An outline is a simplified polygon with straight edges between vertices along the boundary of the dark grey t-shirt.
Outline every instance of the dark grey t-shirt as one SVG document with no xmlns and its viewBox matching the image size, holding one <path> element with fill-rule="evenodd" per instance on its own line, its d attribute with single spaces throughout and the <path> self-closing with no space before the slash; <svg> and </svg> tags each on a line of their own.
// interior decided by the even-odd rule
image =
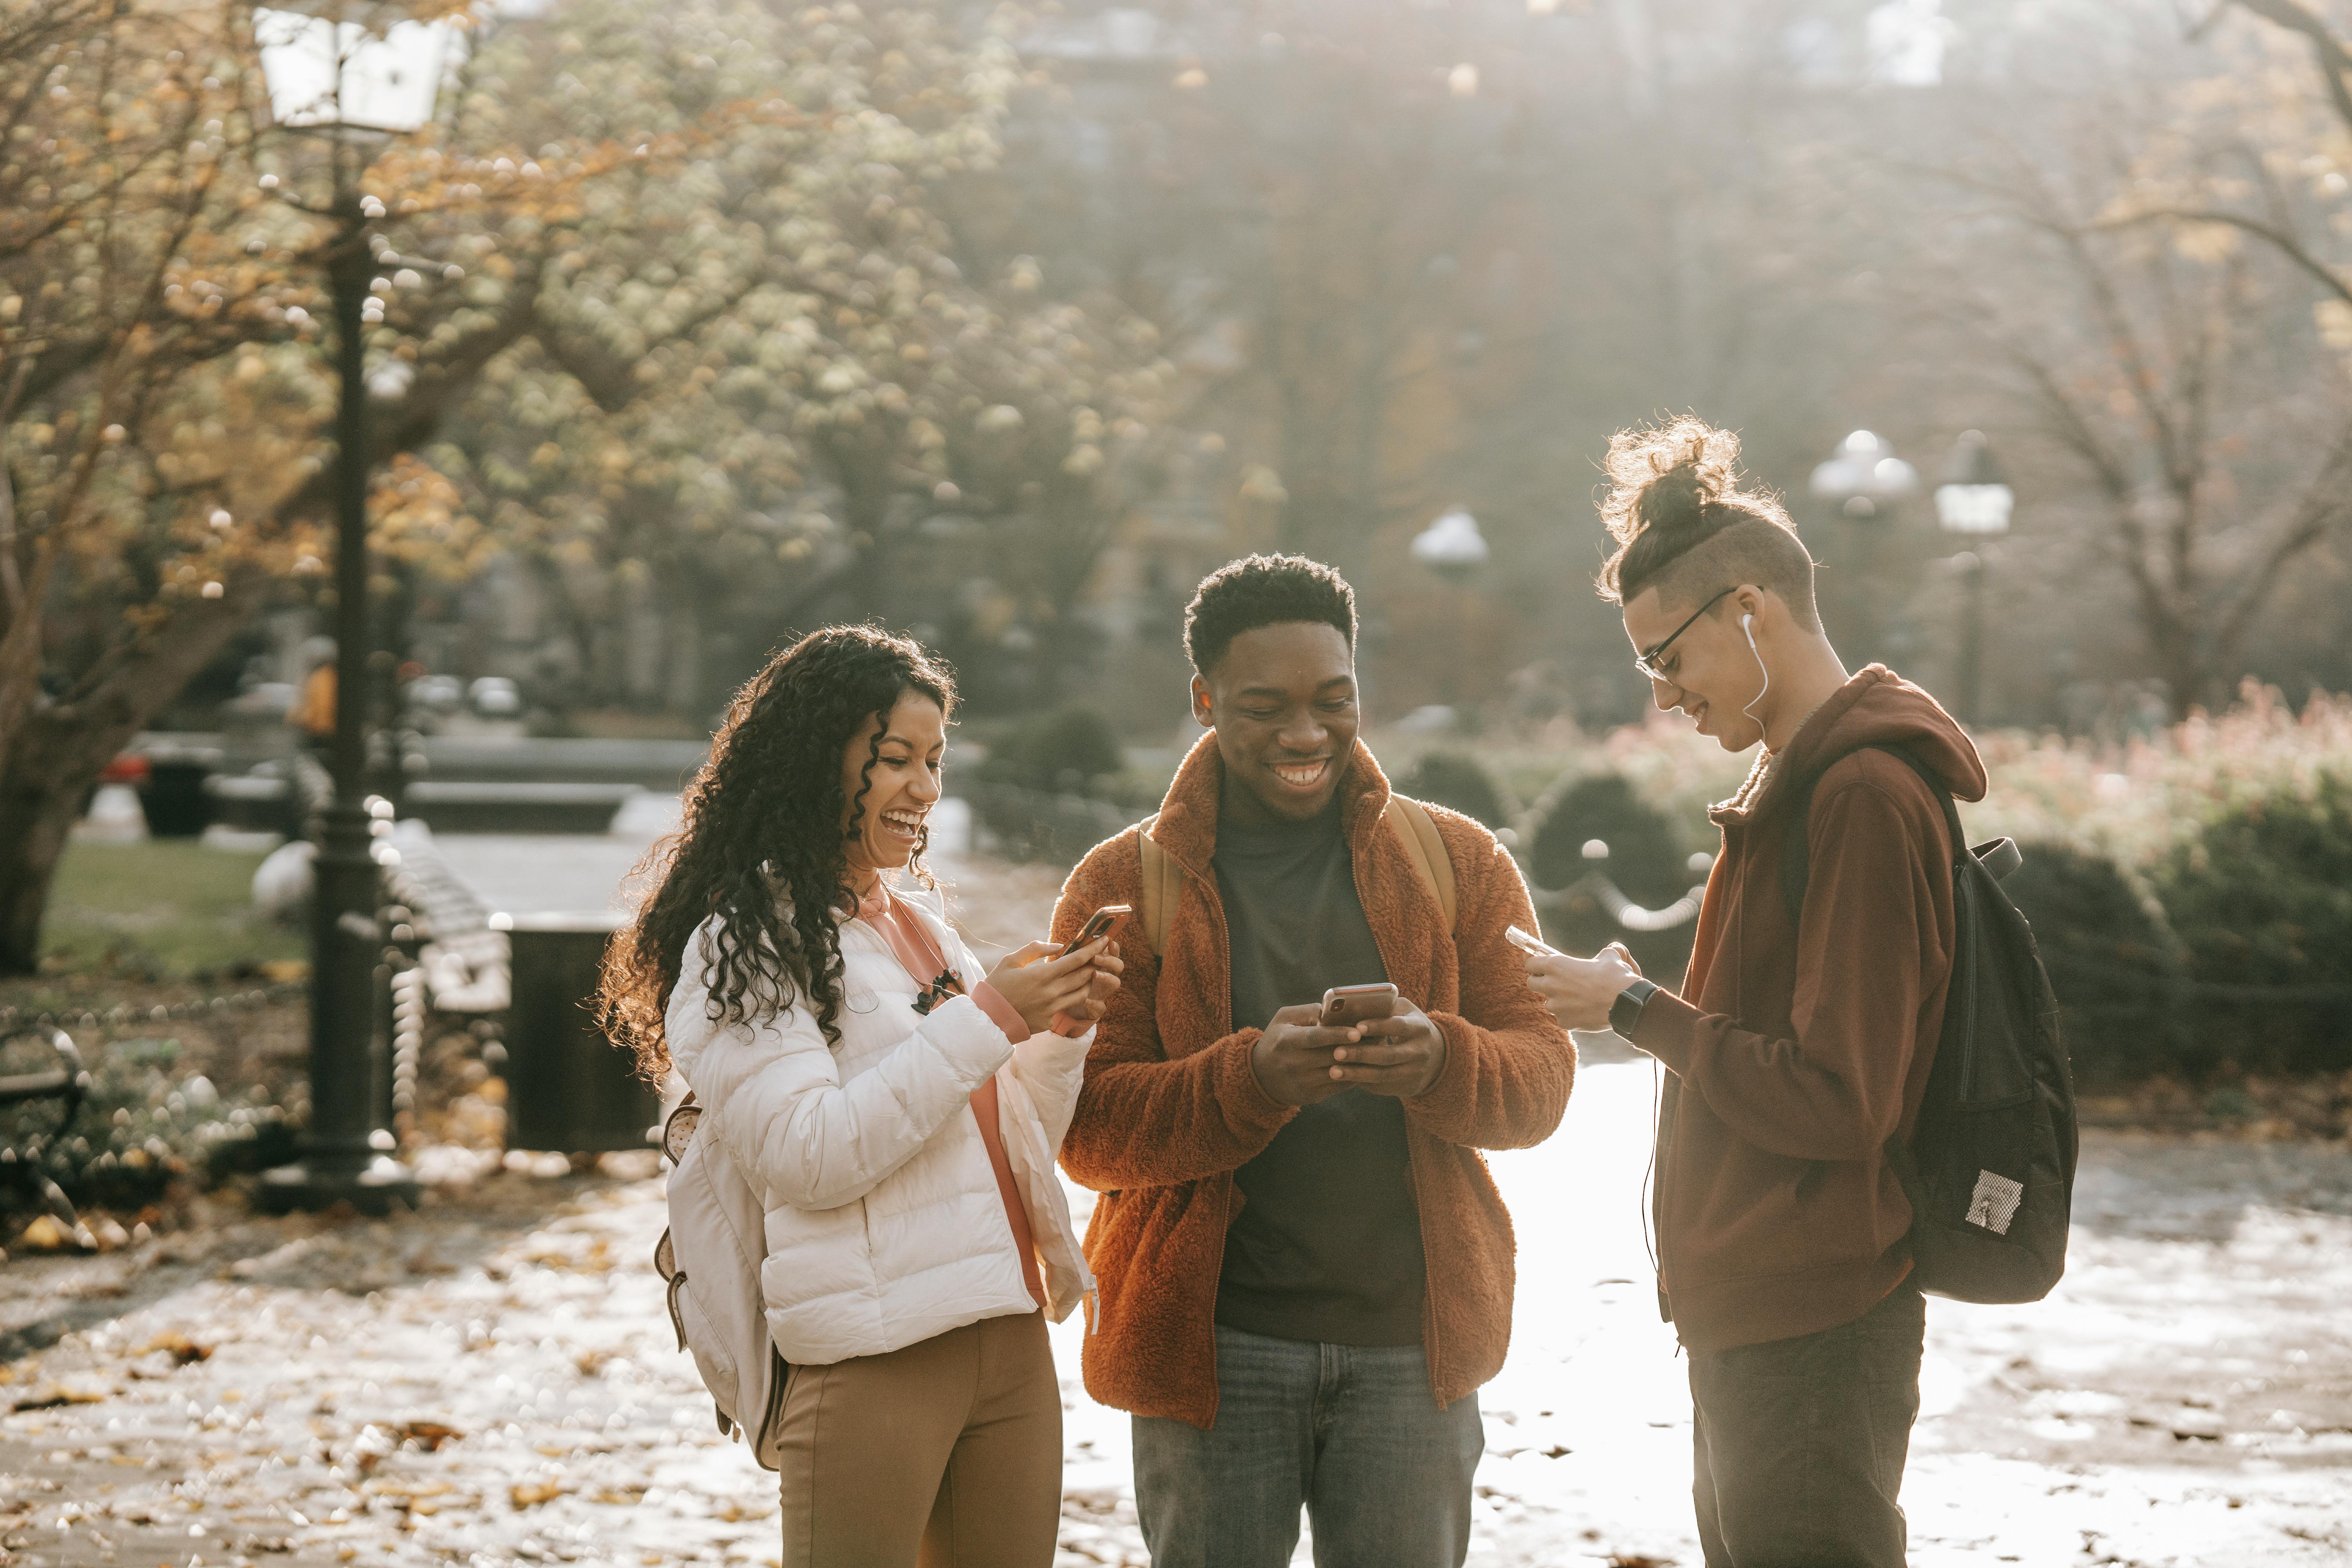
<svg viewBox="0 0 2352 1568">
<path fill-rule="evenodd" d="M 1217 1304 L 1218 1323 L 1288 1340 L 1369 1346 L 1420 1343 L 1425 1264 L 1408 1161 L 1403 1110 L 1396 1098 L 1350 1089 L 1303 1110 L 1234 1175 L 1247 1201 L 1229 1228 Z M 1336 802 L 1310 822 L 1266 826 L 1220 819 L 1213 863 L 1230 935 L 1232 1020 L 1236 1027 L 1263 1026 L 1282 1006 L 1315 1003 L 1333 985 L 1377 984 L 1388 978 L 1354 884 L 1351 860 Z"/>
</svg>

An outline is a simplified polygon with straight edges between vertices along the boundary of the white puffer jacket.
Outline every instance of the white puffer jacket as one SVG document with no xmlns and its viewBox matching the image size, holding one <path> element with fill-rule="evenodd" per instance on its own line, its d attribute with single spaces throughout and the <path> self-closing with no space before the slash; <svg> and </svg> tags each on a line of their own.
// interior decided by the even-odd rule
<svg viewBox="0 0 2352 1568">
<path fill-rule="evenodd" d="M 830 1047 L 804 1004 L 747 1024 L 713 1025 L 708 1015 L 707 967 L 720 927 L 714 918 L 695 934 L 666 1013 L 669 1052 L 704 1110 L 704 1125 L 763 1195 L 766 1256 L 760 1271 L 771 1335 L 787 1362 L 816 1365 L 900 1349 L 979 1320 L 1035 1310 L 970 1095 L 993 1074 L 998 1086 L 1000 1125 L 1013 1180 L 1027 1209 L 1052 1321 L 1062 1321 L 1093 1287 L 1055 1166 L 1093 1035 L 1069 1039 L 1041 1030 L 1017 1047 L 968 994 L 917 1015 L 917 987 L 878 931 L 856 918 L 841 924 L 844 984 L 839 1047 Z M 968 990 L 986 971 L 947 923 L 938 894 L 904 891 Z"/>
</svg>

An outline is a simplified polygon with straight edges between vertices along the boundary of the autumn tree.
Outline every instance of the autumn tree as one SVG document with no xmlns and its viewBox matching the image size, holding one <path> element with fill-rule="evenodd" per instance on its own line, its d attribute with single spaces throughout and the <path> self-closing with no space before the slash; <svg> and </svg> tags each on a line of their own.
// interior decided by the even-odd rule
<svg viewBox="0 0 2352 1568">
<path fill-rule="evenodd" d="M 500 23 L 483 36 L 434 126 L 383 151 L 364 174 L 383 268 L 368 323 L 375 536 L 386 561 L 465 570 L 519 526 L 593 561 L 612 519 L 650 542 L 607 564 L 704 554 L 715 571 L 751 542 L 792 571 L 819 571 L 818 546 L 863 552 L 799 508 L 813 408 L 843 424 L 907 399 L 901 486 L 946 484 L 949 443 L 986 427 L 961 392 L 936 405 L 937 447 L 897 371 L 929 341 L 986 345 L 971 298 L 920 252 L 922 183 L 992 154 L 989 128 L 1014 69 L 1001 42 L 951 36 L 923 5 L 786 11 L 741 0 L 583 2 L 549 16 Z M 0 330 L 10 496 L 0 547 L 0 971 L 31 969 L 58 852 L 94 774 L 253 616 L 321 574 L 333 397 L 324 359 L 320 142 L 270 125 L 246 11 L 140 0 L 15 1 L 0 8 L 0 104 L 8 105 Z M 1099 406 L 1066 397 L 1059 463 L 1085 467 L 1086 433 L 1118 420 L 1119 386 L 1106 374 Z M 41 627 L 68 601 L 96 606 L 115 626 L 93 650 L 64 649 Z M 1024 395 L 1046 390 L 1056 356 L 1084 334 L 1024 339 Z"/>
<path fill-rule="evenodd" d="M 2001 548 L 2017 590 L 2003 612 L 2043 669 L 2101 631 L 2085 608 L 2113 604 L 2137 633 L 2138 667 L 2161 677 L 2175 713 L 2228 700 L 2296 571 L 2352 522 L 2352 408 L 2341 366 L 2311 329 L 2315 303 L 2327 308 L 2306 267 L 2234 226 L 2191 220 L 2184 185 L 2210 182 L 2263 204 L 2258 186 L 2307 156 L 2278 122 L 2242 113 L 2268 69 L 2249 48 L 2222 71 L 2183 53 L 2168 15 L 2153 8 L 2095 18 L 2104 47 L 2070 58 L 2063 91 L 2033 79 L 1965 81 L 1945 105 L 1948 153 L 1933 162 L 1865 154 L 1854 161 L 1863 210 L 1912 209 L 1895 274 L 1914 320 L 1912 395 L 1955 423 L 1987 424 L 2021 472 L 2022 526 Z M 2293 204 L 2276 199 L 2263 208 L 2285 223 Z"/>
<path fill-rule="evenodd" d="M 674 11 L 583 3 L 500 37 L 478 57 L 466 113 L 524 143 L 585 122 L 617 136 L 691 122 L 708 100 L 773 81 L 827 134 L 782 122 L 740 135 L 677 176 L 618 184 L 563 254 L 541 306 L 573 330 L 502 362 L 432 457 L 553 584 L 583 667 L 608 679 L 628 618 L 652 619 L 665 647 L 672 698 L 707 706 L 710 674 L 731 679 L 769 644 L 815 619 L 885 615 L 906 624 L 936 619 L 937 584 L 978 572 L 1018 584 L 1032 618 L 1051 625 L 1082 588 L 1103 542 L 1144 487 L 1171 375 L 1146 323 L 1118 312 L 1102 319 L 1048 288 L 1032 262 L 975 269 L 936 215 L 938 192 L 997 161 L 996 123 L 1025 77 L 1001 37 L 966 37 L 925 6 L 789 14 L 752 5 Z M 758 646 L 709 649 L 721 626 Z"/>
</svg>

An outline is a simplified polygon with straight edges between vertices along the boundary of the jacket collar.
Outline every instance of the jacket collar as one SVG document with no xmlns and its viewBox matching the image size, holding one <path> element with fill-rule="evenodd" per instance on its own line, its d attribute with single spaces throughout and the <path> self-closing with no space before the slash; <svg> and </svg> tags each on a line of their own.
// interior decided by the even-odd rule
<svg viewBox="0 0 2352 1568">
<path fill-rule="evenodd" d="M 1158 816 L 1146 830 L 1151 838 L 1191 876 L 1207 879 L 1216 843 L 1216 830 L 1223 785 L 1223 766 L 1213 731 L 1197 740 L 1172 780 Z M 1380 823 L 1391 793 L 1388 779 L 1360 737 L 1351 747 L 1338 790 L 1343 827 L 1355 852 L 1361 853 L 1367 826 Z"/>
<path fill-rule="evenodd" d="M 1781 753 L 1759 755 L 1733 797 L 1708 809 L 1710 819 L 1719 826 L 1748 826 L 1773 815 L 1810 779 L 1851 752 L 1871 745 L 1902 744 L 1940 777 L 1945 788 L 1959 800 L 1975 801 L 1984 797 L 1987 780 L 1981 759 L 1962 729 L 1927 693 L 1875 662 L 1856 672 L 1804 721 Z"/>
</svg>

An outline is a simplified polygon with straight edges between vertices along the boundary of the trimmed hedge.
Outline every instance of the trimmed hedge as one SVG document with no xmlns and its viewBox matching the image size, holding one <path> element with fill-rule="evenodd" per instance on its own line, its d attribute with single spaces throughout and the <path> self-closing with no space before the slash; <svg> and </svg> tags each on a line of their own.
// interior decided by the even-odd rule
<svg viewBox="0 0 2352 1568">
<path fill-rule="evenodd" d="M 1071 705 L 1021 721 L 996 739 L 976 773 L 982 780 L 1044 792 L 1106 795 L 1106 784 L 1124 769 L 1124 754 L 1116 731 L 1108 720 L 1091 709 Z"/>
<path fill-rule="evenodd" d="M 1474 759 L 1456 753 L 1434 752 L 1424 754 L 1394 785 L 1399 792 L 1412 798 L 1447 807 L 1473 818 L 1491 829 L 1504 828 L 1507 820 L 1500 791 L 1485 768 Z"/>
<path fill-rule="evenodd" d="M 2320 774 L 2308 793 L 2287 788 L 2231 803 L 2211 817 L 2190 843 L 2175 847 L 2156 868 L 2156 883 L 2195 986 L 2190 1014 L 2201 1042 L 2193 1058 L 2207 1064 L 2228 1060 L 2250 1071 L 2338 1071 L 2352 1068 L 2352 776 Z"/>
<path fill-rule="evenodd" d="M 2062 1026 L 2078 1080 L 2092 1084 L 2119 1082 L 2180 1067 L 2195 1037 L 2180 1007 L 2182 968 L 2177 941 L 2109 858 L 2066 843 L 2044 840 L 2020 845 L 2024 863 L 2002 886 L 2031 922 L 2062 1012 Z"/>
<path fill-rule="evenodd" d="M 1557 801 L 1535 834 L 1528 857 L 1529 873 L 1538 886 L 1555 889 L 1568 887 L 1598 868 L 1625 894 L 1647 907 L 1660 907 L 1681 896 L 1692 883 L 1675 823 L 1638 798 L 1630 782 L 1620 773 L 1601 772 L 1577 781 Z M 1609 854 L 1598 866 L 1583 858 L 1583 845 L 1597 838 L 1608 845 Z"/>
</svg>

